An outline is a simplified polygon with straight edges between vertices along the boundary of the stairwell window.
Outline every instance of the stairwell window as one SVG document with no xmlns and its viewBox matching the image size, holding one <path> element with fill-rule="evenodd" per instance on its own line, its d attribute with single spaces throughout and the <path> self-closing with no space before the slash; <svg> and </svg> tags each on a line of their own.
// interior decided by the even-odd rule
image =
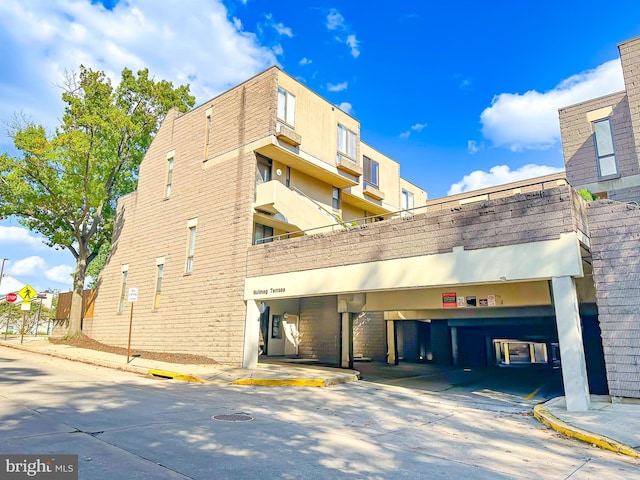
<svg viewBox="0 0 640 480">
<path fill-rule="evenodd" d="M 337 148 L 338 154 L 345 156 L 355 161 L 356 157 L 356 142 L 357 138 L 356 134 L 342 125 L 338 123 L 338 137 Z"/>
<path fill-rule="evenodd" d="M 280 124 L 283 123 L 293 128 L 295 124 L 295 113 L 296 97 L 289 92 L 280 87 L 278 89 L 277 116 Z"/>
<path fill-rule="evenodd" d="M 172 184 L 172 180 L 174 164 L 174 157 L 173 153 L 167 155 L 167 170 L 166 179 L 165 194 L 165 198 L 169 198 L 171 193 Z"/>
<path fill-rule="evenodd" d="M 363 155 L 363 179 L 365 188 L 368 185 L 376 189 L 379 189 L 379 163 Z"/>
<path fill-rule="evenodd" d="M 125 302 L 127 298 L 127 286 L 128 268 L 128 264 L 123 264 L 121 267 L 121 289 L 118 307 L 117 313 L 121 313 L 123 311 Z"/>
<path fill-rule="evenodd" d="M 192 273 L 193 269 L 196 235 L 197 219 L 191 219 L 188 223 L 188 236 L 187 255 L 185 273 L 188 274 Z"/>
<path fill-rule="evenodd" d="M 599 177 L 610 177 L 618 174 L 618 168 L 616 160 L 611 123 L 611 118 L 604 118 L 604 119 L 593 122 L 594 140 L 596 155 L 597 158 Z"/>
<path fill-rule="evenodd" d="M 164 257 L 156 259 L 156 286 L 154 300 L 153 309 L 155 310 L 159 309 L 160 305 L 160 301 L 162 289 L 162 285 L 164 266 Z"/>
</svg>

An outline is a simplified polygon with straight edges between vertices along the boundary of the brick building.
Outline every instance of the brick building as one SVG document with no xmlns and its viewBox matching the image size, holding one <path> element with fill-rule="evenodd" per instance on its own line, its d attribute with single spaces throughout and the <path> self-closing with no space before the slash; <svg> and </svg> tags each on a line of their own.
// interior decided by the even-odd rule
<svg viewBox="0 0 640 480">
<path fill-rule="evenodd" d="M 609 391 L 612 396 L 640 398 L 640 252 L 640 129 L 640 36 L 618 45 L 626 90 L 563 108 L 559 112 L 567 178 L 574 188 L 585 188 L 601 200 L 590 203 L 587 211 L 593 272 Z"/>
</svg>

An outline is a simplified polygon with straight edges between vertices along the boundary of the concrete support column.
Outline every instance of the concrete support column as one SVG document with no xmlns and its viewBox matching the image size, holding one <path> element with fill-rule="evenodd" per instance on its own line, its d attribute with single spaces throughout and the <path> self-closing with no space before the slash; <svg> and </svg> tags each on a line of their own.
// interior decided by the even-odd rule
<svg viewBox="0 0 640 480">
<path fill-rule="evenodd" d="M 398 350 L 397 345 L 396 330 L 395 321 L 386 321 L 387 329 L 387 363 L 391 365 L 398 365 L 398 356 L 397 354 Z"/>
<path fill-rule="evenodd" d="M 575 286 L 573 278 L 569 276 L 552 278 L 552 288 L 561 358 L 563 382 L 564 386 L 567 411 L 587 411 L 590 406 L 590 399 L 582 332 Z"/>
<path fill-rule="evenodd" d="M 450 327 L 451 333 L 451 343 L 452 361 L 454 366 L 457 366 L 459 363 L 458 342 L 457 327 Z"/>
<path fill-rule="evenodd" d="M 253 300 L 248 300 L 246 303 L 246 314 L 244 338 L 244 344 L 242 366 L 244 368 L 256 368 L 258 363 L 259 347 L 260 315 L 259 307 L 257 302 Z"/>
<path fill-rule="evenodd" d="M 353 369 L 353 316 L 348 312 L 343 312 L 341 315 L 341 367 L 346 368 Z"/>
</svg>

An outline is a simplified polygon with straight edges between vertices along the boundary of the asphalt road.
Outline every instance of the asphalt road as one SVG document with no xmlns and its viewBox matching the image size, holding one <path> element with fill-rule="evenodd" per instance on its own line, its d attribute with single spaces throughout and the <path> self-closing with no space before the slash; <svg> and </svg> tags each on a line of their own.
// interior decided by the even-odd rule
<svg viewBox="0 0 640 480">
<path fill-rule="evenodd" d="M 324 388 L 261 387 L 204 385 L 144 378 L 136 375 L 0 347 L 0 454 L 78 454 L 80 479 L 258 479 L 415 478 L 423 479 L 456 478 L 483 479 L 531 478 L 562 479 L 640 478 L 639 462 L 562 437 L 537 423 L 527 412 L 494 411 L 470 406 L 428 391 L 364 382 L 359 382 Z M 211 418 L 221 415 L 231 422 Z"/>
</svg>

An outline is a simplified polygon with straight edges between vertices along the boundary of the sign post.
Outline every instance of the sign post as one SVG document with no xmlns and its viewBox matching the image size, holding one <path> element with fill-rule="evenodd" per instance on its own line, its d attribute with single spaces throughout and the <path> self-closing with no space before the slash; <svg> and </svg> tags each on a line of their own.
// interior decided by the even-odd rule
<svg viewBox="0 0 640 480">
<path fill-rule="evenodd" d="M 128 338 L 127 357 L 127 365 L 130 361 L 130 349 L 132 329 L 132 320 L 134 304 L 138 299 L 138 288 L 132 287 L 128 291 L 128 300 L 131 304 L 130 315 L 130 321 Z"/>
<path fill-rule="evenodd" d="M 26 321 L 27 312 L 30 311 L 31 303 L 26 301 L 21 304 L 21 309 L 23 312 L 23 319 L 21 327 L 21 344 L 23 344 L 24 335 L 25 331 Z"/>
</svg>

